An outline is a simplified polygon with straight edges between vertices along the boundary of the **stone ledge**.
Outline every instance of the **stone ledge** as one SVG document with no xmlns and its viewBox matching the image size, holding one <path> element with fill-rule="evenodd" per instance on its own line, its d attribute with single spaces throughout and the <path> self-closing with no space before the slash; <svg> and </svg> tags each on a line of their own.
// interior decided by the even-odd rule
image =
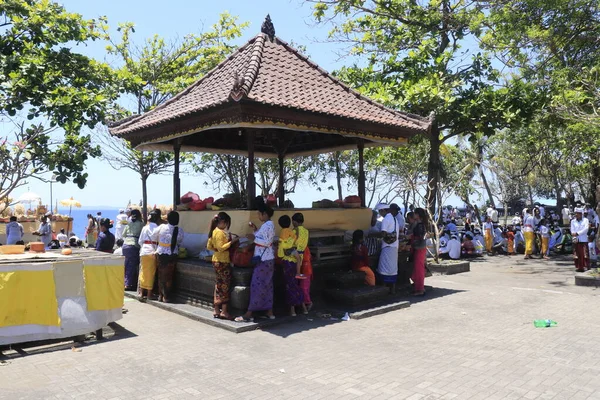
<svg viewBox="0 0 600 400">
<path fill-rule="evenodd" d="M 599 277 L 595 277 L 587 274 L 576 274 L 575 277 L 575 285 L 578 286 L 582 286 L 599 287 L 600 285 L 600 279 Z"/>
<path fill-rule="evenodd" d="M 230 321 L 214 318 L 212 314 L 212 309 L 204 308 L 188 304 L 172 303 L 164 303 L 152 300 L 143 301 L 148 304 L 167 311 L 173 312 L 182 316 L 216 327 L 235 333 L 240 333 L 250 331 L 267 326 L 271 326 L 280 324 L 286 322 L 287 318 L 283 317 L 272 320 L 259 318 L 259 321 L 253 322 L 240 322 Z M 139 300 L 139 296 L 133 292 L 125 292 L 125 296 L 131 298 Z"/>
<path fill-rule="evenodd" d="M 357 320 L 374 316 L 383 314 L 389 312 L 410 307 L 411 302 L 407 301 L 400 301 L 398 302 L 392 303 L 377 307 L 360 311 L 349 313 L 350 318 Z"/>
<path fill-rule="evenodd" d="M 470 270 L 470 261 L 463 261 L 459 262 L 444 264 L 427 263 L 429 269 L 433 274 L 446 275 L 451 275 L 460 273 L 469 272 Z"/>
</svg>

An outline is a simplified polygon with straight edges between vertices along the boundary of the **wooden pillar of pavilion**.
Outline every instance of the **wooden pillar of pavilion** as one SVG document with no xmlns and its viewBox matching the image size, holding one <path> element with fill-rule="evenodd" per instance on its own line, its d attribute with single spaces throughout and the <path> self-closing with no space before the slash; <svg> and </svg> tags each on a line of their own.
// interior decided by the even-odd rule
<svg viewBox="0 0 600 400">
<path fill-rule="evenodd" d="M 181 196 L 180 181 L 180 156 L 181 144 L 179 140 L 176 140 L 174 144 L 174 164 L 173 187 L 173 209 L 175 210 L 180 203 Z"/>
<path fill-rule="evenodd" d="M 361 139 L 357 144 L 359 159 L 359 166 L 358 189 L 358 194 L 361 200 L 361 207 L 366 207 L 366 180 L 364 168 L 364 143 Z"/>
<path fill-rule="evenodd" d="M 284 164 L 284 157 L 281 153 L 278 157 L 279 176 L 278 187 L 279 188 L 278 193 L 278 203 L 280 208 L 282 208 L 285 200 L 285 187 Z"/>
<path fill-rule="evenodd" d="M 254 147 L 255 138 L 255 134 L 253 130 L 247 130 L 248 158 L 248 166 L 247 189 L 246 187 L 247 195 L 247 208 L 249 209 L 253 208 L 254 202 L 256 195 L 255 170 Z"/>
</svg>

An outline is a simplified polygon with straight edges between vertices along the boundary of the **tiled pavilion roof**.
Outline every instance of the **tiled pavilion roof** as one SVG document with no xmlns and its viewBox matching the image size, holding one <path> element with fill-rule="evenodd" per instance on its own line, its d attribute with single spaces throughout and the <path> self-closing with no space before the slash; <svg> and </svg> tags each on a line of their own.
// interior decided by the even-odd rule
<svg viewBox="0 0 600 400">
<path fill-rule="evenodd" d="M 284 154 L 288 156 L 317 153 L 356 147 L 357 140 L 361 140 L 366 146 L 402 144 L 412 135 L 428 133 L 431 123 L 429 119 L 388 108 L 358 93 L 341 82 L 277 37 L 262 25 L 264 30 L 195 83 L 163 104 L 144 114 L 112 124 L 109 131 L 114 135 L 125 138 L 142 150 L 172 150 L 174 140 L 179 140 L 182 150 L 240 154 L 245 154 L 247 143 L 244 137 L 249 129 L 254 131 L 256 155 L 270 157 Z"/>
</svg>

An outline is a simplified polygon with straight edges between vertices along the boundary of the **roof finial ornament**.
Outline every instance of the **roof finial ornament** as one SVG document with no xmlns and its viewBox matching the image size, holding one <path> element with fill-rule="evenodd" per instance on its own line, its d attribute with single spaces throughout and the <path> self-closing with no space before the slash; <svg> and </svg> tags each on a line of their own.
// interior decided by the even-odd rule
<svg viewBox="0 0 600 400">
<path fill-rule="evenodd" d="M 233 79 L 234 81 L 232 89 L 230 93 L 231 98 L 235 101 L 239 101 L 244 96 L 245 92 L 243 86 L 245 81 L 244 77 L 239 75 L 237 71 L 233 71 Z"/>
<path fill-rule="evenodd" d="M 268 13 L 265 19 L 265 20 L 262 24 L 261 28 L 261 32 L 265 34 L 273 41 L 275 36 L 275 29 L 269 14 Z"/>
</svg>

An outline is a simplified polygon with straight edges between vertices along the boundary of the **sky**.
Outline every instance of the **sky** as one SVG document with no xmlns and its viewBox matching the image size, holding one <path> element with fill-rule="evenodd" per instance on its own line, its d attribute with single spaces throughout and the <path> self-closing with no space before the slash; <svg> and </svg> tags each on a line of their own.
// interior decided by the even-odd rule
<svg viewBox="0 0 600 400">
<path fill-rule="evenodd" d="M 112 30 L 116 29 L 118 22 L 134 22 L 136 31 L 134 41 L 139 43 L 156 33 L 168 40 L 183 36 L 189 33 L 198 33 L 209 29 L 218 19 L 219 14 L 225 11 L 240 17 L 239 21 L 247 21 L 251 24 L 235 44 L 241 45 L 257 34 L 266 15 L 270 14 L 278 37 L 289 42 L 305 45 L 310 58 L 327 71 L 332 71 L 352 61 L 347 58 L 339 58 L 345 49 L 338 43 L 327 43 L 328 26 L 316 26 L 311 16 L 310 5 L 300 0 L 172 0 L 168 2 L 152 0 L 108 0 L 100 1 L 62 0 L 61 2 L 68 11 L 82 14 L 86 18 L 107 17 Z M 110 207 L 125 207 L 129 201 L 136 203 L 141 200 L 141 181 L 137 173 L 127 170 L 115 170 L 102 160 L 92 159 L 87 162 L 88 181 L 85 189 L 79 189 L 74 183 L 52 184 L 53 201 L 74 197 L 85 206 Z M 148 183 L 148 201 L 150 205 L 172 203 L 172 175 L 150 176 Z M 312 201 L 324 198 L 336 198 L 337 192 L 327 191 L 328 183 L 323 185 L 322 192 L 307 185 L 299 185 L 294 193 L 288 196 L 297 207 L 310 207 Z M 201 198 L 212 196 L 217 198 L 219 194 L 203 184 L 206 177 L 195 175 L 181 175 L 181 192 L 193 191 L 199 194 Z M 34 180 L 10 194 L 12 198 L 18 198 L 23 192 L 32 191 L 41 196 L 43 204 L 50 204 L 50 184 Z M 79 50 L 83 53 L 98 59 L 105 59 L 105 43 L 92 43 Z M 461 205 L 456 198 L 453 205 Z M 356 194 L 345 191 L 344 195 Z M 6 130 L 6 123 L 0 128 Z"/>
</svg>

